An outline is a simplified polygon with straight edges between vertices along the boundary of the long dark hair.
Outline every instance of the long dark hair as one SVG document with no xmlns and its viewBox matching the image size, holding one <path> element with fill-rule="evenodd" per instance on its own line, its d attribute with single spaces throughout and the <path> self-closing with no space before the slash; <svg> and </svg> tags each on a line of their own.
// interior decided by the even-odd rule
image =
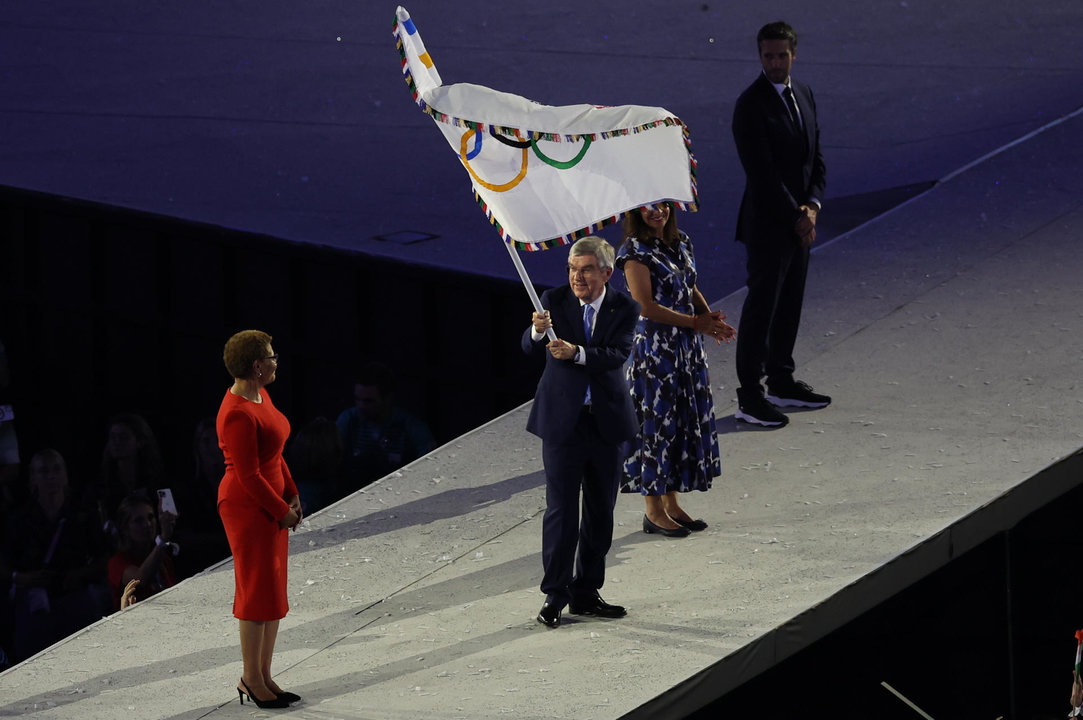
<svg viewBox="0 0 1083 720">
<path fill-rule="evenodd" d="M 119 549 L 128 551 L 137 550 L 132 544 L 132 540 L 129 534 L 129 527 L 131 519 L 140 508 L 145 507 L 150 508 L 157 521 L 157 513 L 154 505 L 147 496 L 140 493 L 130 493 L 123 498 L 119 504 L 114 515 L 118 536 L 118 545 Z"/>
<path fill-rule="evenodd" d="M 655 236 L 654 231 L 643 219 L 639 207 L 626 212 L 623 222 L 623 231 L 625 239 L 634 238 L 650 245 L 654 244 Z M 673 245 L 680 241 L 680 233 L 676 221 L 676 213 L 672 202 L 660 203 L 667 205 L 670 210 L 669 216 L 664 226 L 661 239 L 668 245 Z"/>
</svg>

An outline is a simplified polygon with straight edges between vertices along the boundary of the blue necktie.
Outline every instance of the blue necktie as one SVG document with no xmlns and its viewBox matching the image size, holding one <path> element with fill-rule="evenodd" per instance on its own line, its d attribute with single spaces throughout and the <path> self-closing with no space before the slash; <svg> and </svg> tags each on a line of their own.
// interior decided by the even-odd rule
<svg viewBox="0 0 1083 720">
<path fill-rule="evenodd" d="M 583 307 L 583 315 L 584 333 L 585 341 L 589 343 L 592 333 L 592 320 L 595 310 L 591 304 L 585 304 Z M 584 404 L 590 404 L 591 400 L 591 396 L 589 383 L 584 401 Z M 584 346 L 584 356 L 585 354 L 585 344 Z"/>
</svg>

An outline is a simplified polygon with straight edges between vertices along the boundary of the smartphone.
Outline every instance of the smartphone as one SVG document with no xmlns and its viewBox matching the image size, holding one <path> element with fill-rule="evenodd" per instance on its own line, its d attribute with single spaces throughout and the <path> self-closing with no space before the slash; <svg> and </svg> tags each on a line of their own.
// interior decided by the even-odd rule
<svg viewBox="0 0 1083 720">
<path fill-rule="evenodd" d="M 170 488 L 166 488 L 164 489 L 158 489 L 159 505 L 160 512 L 168 512 L 176 516 L 178 514 L 174 499 Z"/>
</svg>

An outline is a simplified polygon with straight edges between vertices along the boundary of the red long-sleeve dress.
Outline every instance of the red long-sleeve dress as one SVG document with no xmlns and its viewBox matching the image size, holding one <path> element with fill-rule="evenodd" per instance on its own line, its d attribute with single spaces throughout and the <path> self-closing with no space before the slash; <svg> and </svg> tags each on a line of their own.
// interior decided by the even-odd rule
<svg viewBox="0 0 1083 720">
<path fill-rule="evenodd" d="M 254 403 L 227 390 L 217 417 L 217 433 L 226 464 L 225 474 L 219 487 L 218 508 L 234 559 L 235 587 L 234 616 L 242 620 L 268 621 L 283 618 L 289 609 L 286 591 L 289 530 L 278 528 L 278 521 L 290 511 L 286 498 L 299 494 L 281 453 L 290 432 L 290 424 L 284 415 L 274 407 L 266 388 L 261 388 L 262 403 Z"/>
</svg>

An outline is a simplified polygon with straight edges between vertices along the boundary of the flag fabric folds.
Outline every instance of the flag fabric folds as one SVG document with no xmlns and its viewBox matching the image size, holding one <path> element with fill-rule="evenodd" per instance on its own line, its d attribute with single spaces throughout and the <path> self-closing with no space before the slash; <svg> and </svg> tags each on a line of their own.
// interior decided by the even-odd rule
<svg viewBox="0 0 1083 720">
<path fill-rule="evenodd" d="M 469 83 L 444 85 L 409 13 L 401 5 L 397 9 L 393 28 L 401 58 L 403 75 L 419 108 L 431 116 L 470 176 L 476 200 L 505 241 L 522 250 L 533 251 L 568 244 L 620 219 L 626 211 L 666 201 L 684 210 L 698 209 L 694 159 L 686 126 L 665 108 L 627 105 L 611 107 L 589 105 L 547 106 L 516 95 Z"/>
</svg>

